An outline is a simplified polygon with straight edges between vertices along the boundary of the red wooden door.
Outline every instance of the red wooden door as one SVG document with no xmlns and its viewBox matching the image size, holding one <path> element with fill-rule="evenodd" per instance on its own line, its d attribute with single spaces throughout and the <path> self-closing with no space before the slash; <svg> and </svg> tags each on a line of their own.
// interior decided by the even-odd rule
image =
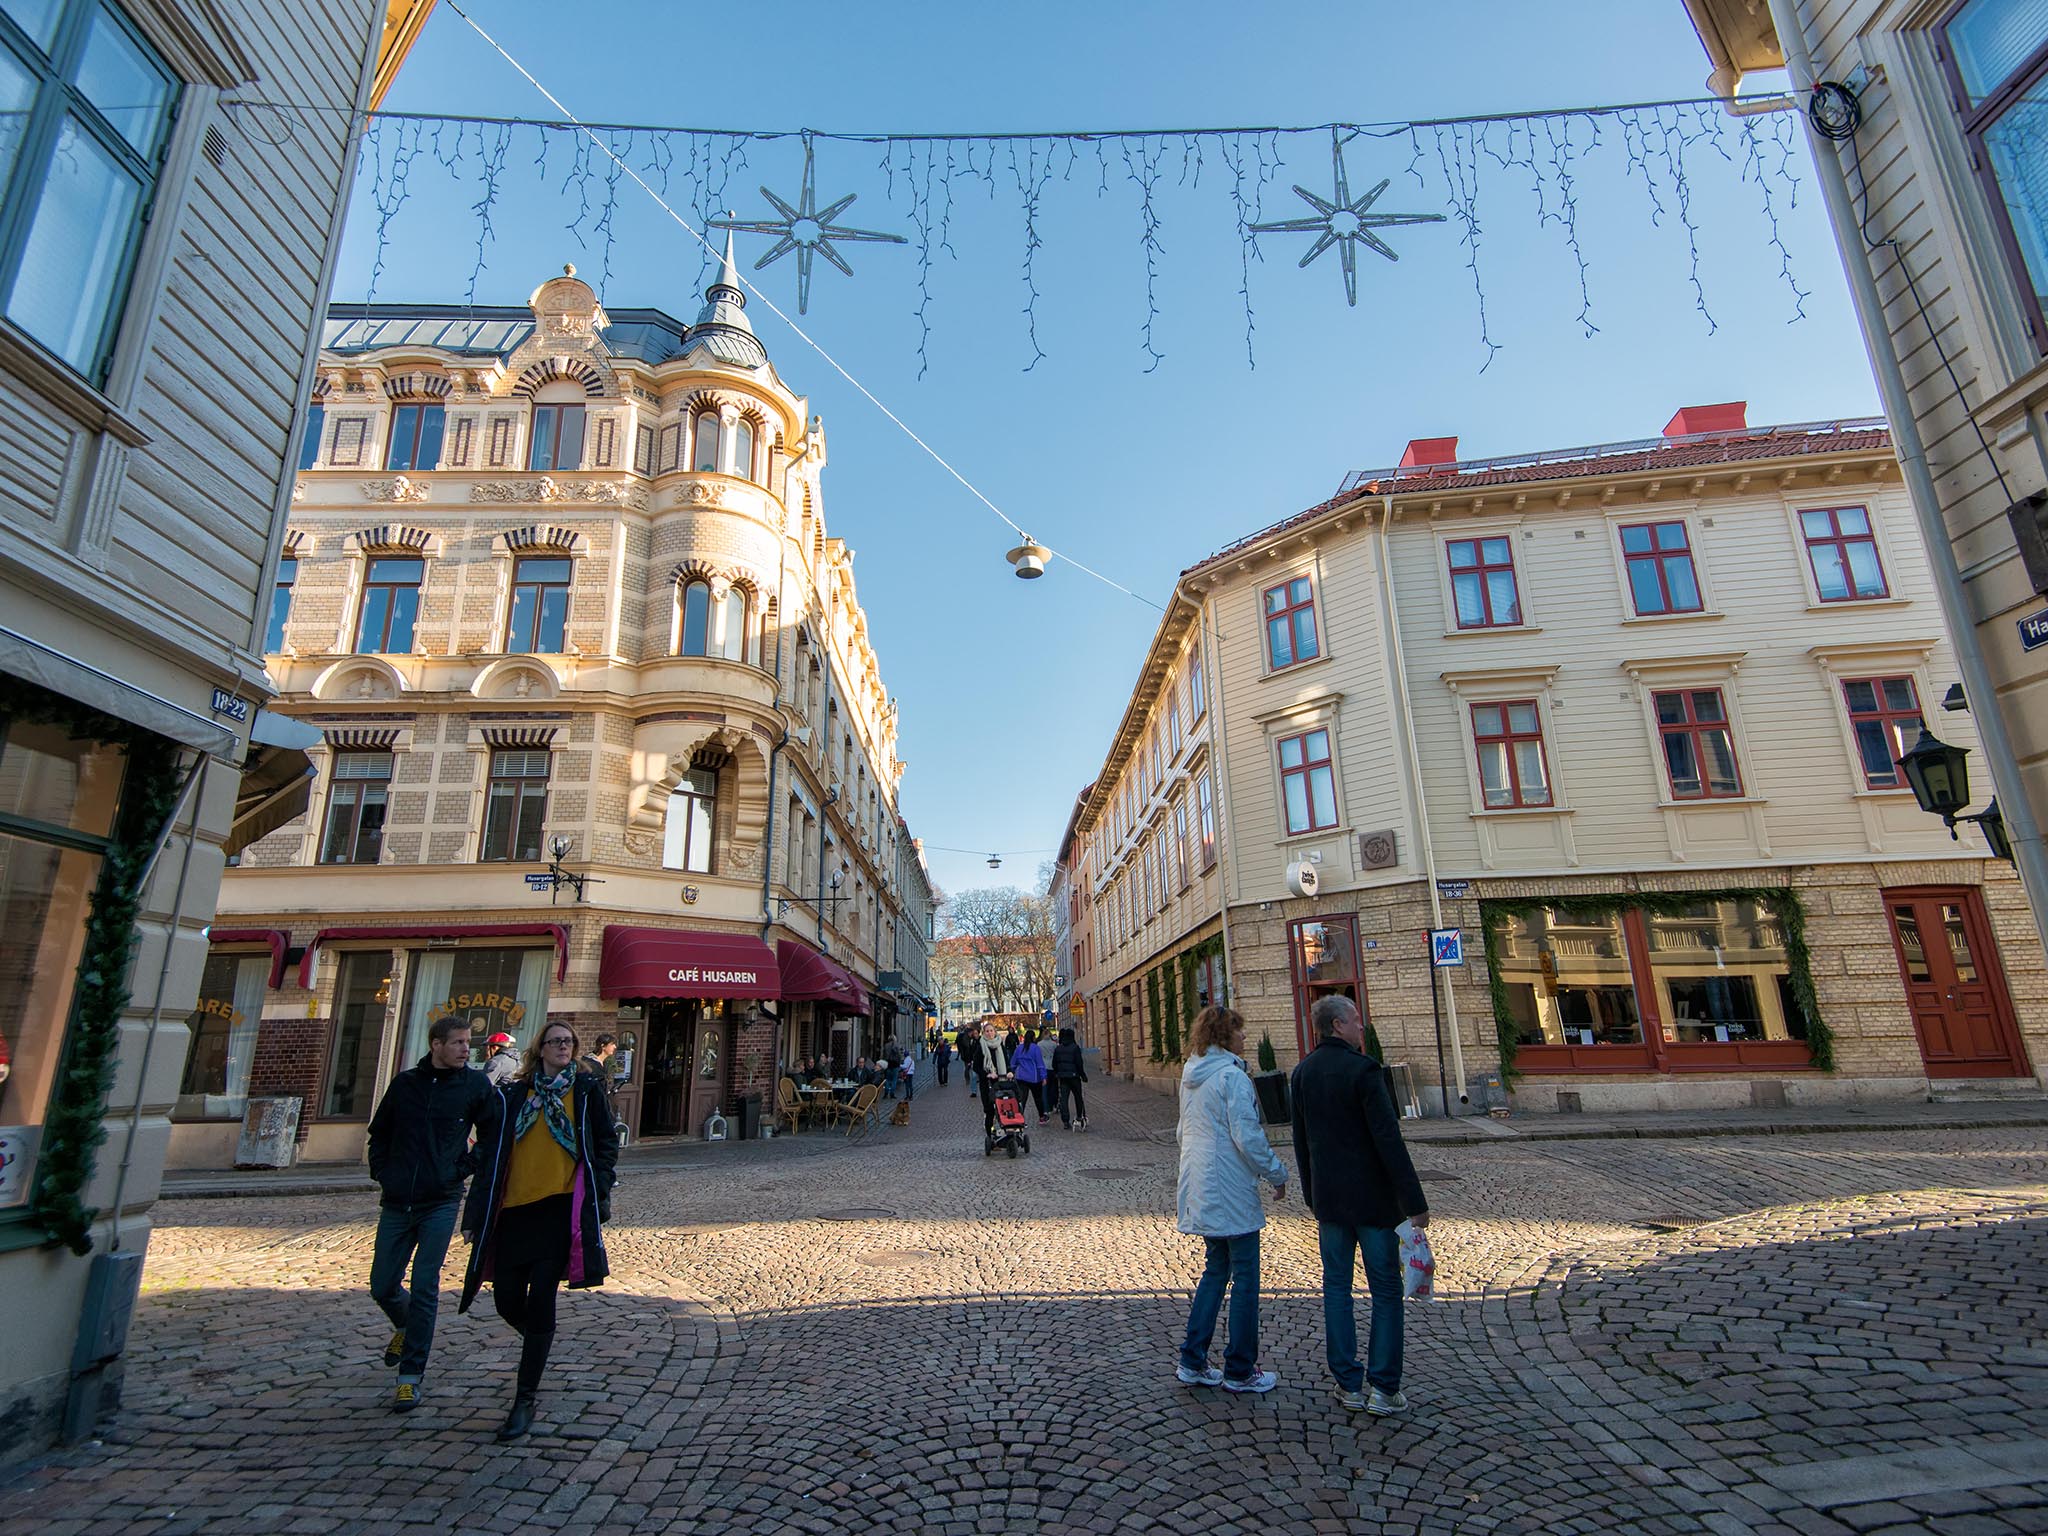
<svg viewBox="0 0 2048 1536">
<path fill-rule="evenodd" d="M 1885 896 L 1912 1018 L 1929 1077 L 2027 1076 L 2024 1055 L 1980 894 L 1971 887 L 1887 891 Z"/>
</svg>

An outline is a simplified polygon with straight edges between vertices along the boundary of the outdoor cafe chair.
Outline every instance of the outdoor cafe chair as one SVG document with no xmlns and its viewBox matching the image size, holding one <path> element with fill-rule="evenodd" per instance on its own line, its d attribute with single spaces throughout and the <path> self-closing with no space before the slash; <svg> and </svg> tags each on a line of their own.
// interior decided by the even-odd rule
<svg viewBox="0 0 2048 1536">
<path fill-rule="evenodd" d="M 810 1107 L 803 1103 L 791 1078 L 785 1077 L 778 1080 L 777 1095 L 777 1113 L 788 1120 L 790 1130 L 794 1132 L 800 1129 Z"/>
</svg>

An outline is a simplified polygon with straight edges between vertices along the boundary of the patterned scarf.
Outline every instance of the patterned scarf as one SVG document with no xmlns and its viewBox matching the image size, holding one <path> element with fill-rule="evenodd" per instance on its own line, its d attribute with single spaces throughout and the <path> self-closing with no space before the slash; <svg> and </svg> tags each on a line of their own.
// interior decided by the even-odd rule
<svg viewBox="0 0 2048 1536">
<path fill-rule="evenodd" d="M 549 1132 L 563 1149 L 574 1156 L 577 1148 L 566 1099 L 576 1076 L 573 1065 L 551 1080 L 536 1073 L 531 1079 L 528 1093 L 519 1110 L 515 1127 L 515 1138 L 523 1138 L 537 1121 L 544 1118 Z"/>
</svg>

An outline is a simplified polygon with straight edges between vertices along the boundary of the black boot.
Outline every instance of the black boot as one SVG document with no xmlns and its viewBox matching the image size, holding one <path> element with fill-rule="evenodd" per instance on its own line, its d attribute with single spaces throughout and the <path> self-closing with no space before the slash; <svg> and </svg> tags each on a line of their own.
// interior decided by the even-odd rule
<svg viewBox="0 0 2048 1536">
<path fill-rule="evenodd" d="M 496 1440 L 502 1444 L 523 1438 L 530 1430 L 535 1414 L 535 1400 L 532 1394 L 521 1392 L 515 1399 L 505 1422 L 497 1433 Z"/>
</svg>

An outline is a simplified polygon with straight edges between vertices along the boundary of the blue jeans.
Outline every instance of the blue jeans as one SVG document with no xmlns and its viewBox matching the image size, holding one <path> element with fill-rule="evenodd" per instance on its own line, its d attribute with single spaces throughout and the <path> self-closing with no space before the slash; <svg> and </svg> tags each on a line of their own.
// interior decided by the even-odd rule
<svg viewBox="0 0 2048 1536">
<path fill-rule="evenodd" d="M 1230 1237 L 1205 1237 L 1206 1264 L 1194 1294 L 1181 1353 L 1181 1364 L 1190 1371 L 1204 1371 L 1227 1285 L 1231 1295 L 1224 1365 L 1225 1378 L 1237 1381 L 1248 1380 L 1258 1370 L 1258 1315 L 1261 1235 L 1255 1231 Z"/>
<path fill-rule="evenodd" d="M 1323 1273 L 1324 1314 L 1328 1365 L 1340 1388 L 1357 1393 L 1365 1381 L 1391 1395 L 1400 1388 L 1403 1353 L 1403 1290 L 1399 1264 L 1399 1239 L 1394 1228 L 1352 1227 L 1319 1223 L 1319 1241 Z M 1367 1366 L 1360 1370 L 1353 1303 L 1354 1249 L 1362 1256 L 1372 1303 Z"/>
<path fill-rule="evenodd" d="M 419 1381 L 423 1376 L 437 1319 L 441 1269 L 456 1225 L 461 1201 L 459 1196 L 439 1202 L 381 1206 L 370 1278 L 371 1294 L 396 1329 L 403 1329 L 405 1336 L 399 1370 L 400 1380 Z M 413 1273 L 410 1295 L 403 1282 L 408 1262 Z"/>
</svg>

